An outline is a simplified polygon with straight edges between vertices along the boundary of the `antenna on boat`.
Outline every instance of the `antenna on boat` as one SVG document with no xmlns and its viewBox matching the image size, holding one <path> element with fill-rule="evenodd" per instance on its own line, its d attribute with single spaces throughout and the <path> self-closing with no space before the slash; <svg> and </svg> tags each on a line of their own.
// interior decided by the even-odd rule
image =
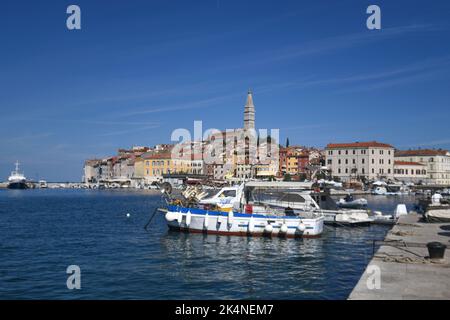
<svg viewBox="0 0 450 320">
<path fill-rule="evenodd" d="M 19 164 L 18 159 L 15 164 L 16 169 L 15 170 L 17 173 L 19 171 L 18 167 L 19 169 Z"/>
</svg>

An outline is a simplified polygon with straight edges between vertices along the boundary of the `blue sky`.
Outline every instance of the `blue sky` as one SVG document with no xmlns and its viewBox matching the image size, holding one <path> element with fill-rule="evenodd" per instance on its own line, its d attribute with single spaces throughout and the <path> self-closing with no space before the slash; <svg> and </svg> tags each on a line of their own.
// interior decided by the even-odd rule
<svg viewBox="0 0 450 320">
<path fill-rule="evenodd" d="M 44 178 L 50 181 L 80 180 L 84 159 L 114 154 L 118 148 L 134 145 L 151 145 L 170 142 L 171 131 L 177 128 L 193 129 L 193 120 L 202 120 L 204 128 L 233 128 L 242 126 L 243 108 L 248 88 L 253 89 L 257 128 L 279 128 L 282 142 L 289 136 L 290 143 L 322 147 L 331 142 L 377 140 L 393 144 L 397 148 L 450 148 L 450 21 L 450 1 L 366 1 L 353 0 L 325 1 L 170 0 L 150 1 L 19 1 L 2 1 L 0 13 L 0 180 L 6 180 L 15 160 L 21 161 L 26 175 L 31 178 Z M 69 32 L 66 27 L 66 7 L 71 4 L 80 5 L 82 13 L 82 30 Z M 380 5 L 382 12 L 382 31 L 366 29 L 366 7 L 371 4 Z"/>
</svg>

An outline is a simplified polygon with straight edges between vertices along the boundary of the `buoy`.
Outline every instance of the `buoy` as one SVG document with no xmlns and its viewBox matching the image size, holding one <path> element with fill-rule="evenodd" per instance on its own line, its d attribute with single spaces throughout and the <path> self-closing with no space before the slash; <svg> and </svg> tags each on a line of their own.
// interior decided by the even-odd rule
<svg viewBox="0 0 450 320">
<path fill-rule="evenodd" d="M 177 213 L 168 211 L 165 215 L 165 217 L 166 221 L 171 222 L 177 220 L 177 219 L 178 214 Z"/>
<path fill-rule="evenodd" d="M 179 224 L 181 224 L 182 220 L 182 218 L 183 216 L 181 211 L 177 211 L 179 212 L 176 212 L 176 219 Z"/>
<path fill-rule="evenodd" d="M 264 229 L 264 232 L 267 234 L 271 234 L 273 231 L 273 227 L 270 223 L 266 225 Z"/>
<path fill-rule="evenodd" d="M 209 217 L 208 213 L 206 213 L 204 219 L 204 225 L 203 223 L 204 229 L 206 229 L 208 228 Z"/>
<path fill-rule="evenodd" d="M 191 222 L 191 214 L 190 210 L 189 210 L 186 215 L 186 222 L 185 222 L 187 227 L 189 227 L 189 226 Z"/>
<path fill-rule="evenodd" d="M 288 230 L 288 225 L 287 227 L 286 223 L 283 223 L 280 228 L 280 233 L 286 234 Z"/>
<path fill-rule="evenodd" d="M 248 225 L 248 231 L 249 233 L 253 233 L 254 231 L 254 222 L 253 215 L 252 215 L 249 220 Z"/>
<path fill-rule="evenodd" d="M 299 230 L 297 231 L 304 232 L 306 229 L 306 225 L 304 223 L 300 222 L 297 228 Z"/>
<path fill-rule="evenodd" d="M 128 213 L 127 212 L 126 217 L 130 217 L 130 213 Z"/>
</svg>

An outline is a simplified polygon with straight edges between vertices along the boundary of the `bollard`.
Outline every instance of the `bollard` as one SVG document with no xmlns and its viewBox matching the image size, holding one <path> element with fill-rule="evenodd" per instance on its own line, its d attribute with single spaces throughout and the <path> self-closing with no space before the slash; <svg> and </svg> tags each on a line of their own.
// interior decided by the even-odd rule
<svg viewBox="0 0 450 320">
<path fill-rule="evenodd" d="M 427 243 L 427 245 L 428 250 L 430 259 L 443 259 L 445 253 L 446 247 L 447 246 L 442 243 L 438 242 L 431 242 Z"/>
</svg>

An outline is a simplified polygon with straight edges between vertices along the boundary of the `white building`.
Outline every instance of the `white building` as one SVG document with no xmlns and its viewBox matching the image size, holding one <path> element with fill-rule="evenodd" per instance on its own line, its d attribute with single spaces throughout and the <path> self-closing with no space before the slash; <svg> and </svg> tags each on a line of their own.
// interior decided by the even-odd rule
<svg viewBox="0 0 450 320">
<path fill-rule="evenodd" d="M 374 141 L 370 142 L 340 143 L 332 143 L 327 145 L 326 149 L 326 167 L 330 170 L 333 177 L 337 177 L 345 182 L 353 180 L 366 179 L 370 180 L 387 179 L 394 179 L 394 149 L 391 145 Z"/>
<path fill-rule="evenodd" d="M 426 168 L 427 166 L 418 162 L 402 161 L 394 161 L 394 178 L 401 181 L 406 182 L 412 182 L 414 183 L 425 182 L 427 178 L 427 172 Z"/>
<path fill-rule="evenodd" d="M 421 149 L 419 150 L 413 150 L 397 151 L 395 154 L 395 160 L 398 161 L 417 162 L 426 166 L 426 178 L 424 183 L 430 184 L 445 185 L 450 185 L 450 153 L 446 150 Z"/>
</svg>

